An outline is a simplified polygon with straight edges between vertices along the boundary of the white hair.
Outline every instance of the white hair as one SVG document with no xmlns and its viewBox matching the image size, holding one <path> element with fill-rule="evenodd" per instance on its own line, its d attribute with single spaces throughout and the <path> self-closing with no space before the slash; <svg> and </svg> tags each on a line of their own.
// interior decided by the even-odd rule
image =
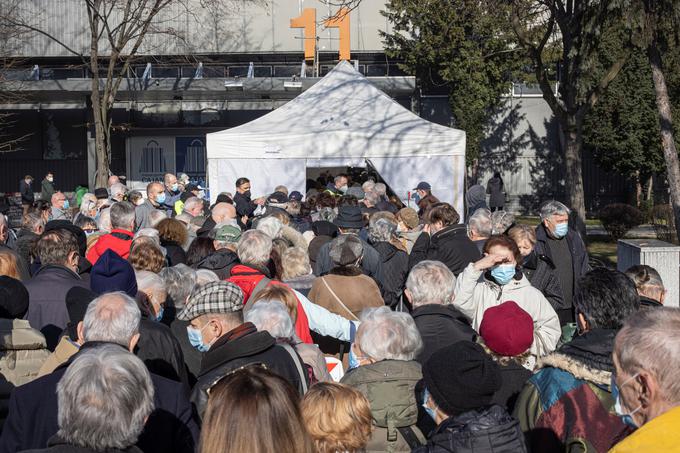
<svg viewBox="0 0 680 453">
<path fill-rule="evenodd" d="M 493 234 L 492 219 L 492 215 L 491 211 L 485 208 L 479 208 L 471 215 L 468 221 L 469 228 L 474 231 L 478 235 L 487 238 Z"/>
<path fill-rule="evenodd" d="M 374 192 L 380 197 L 385 196 L 387 191 L 387 186 L 383 183 L 376 183 L 374 186 L 373 192 Z"/>
<path fill-rule="evenodd" d="M 560 202 L 555 200 L 551 200 L 543 204 L 540 209 L 540 216 L 542 221 L 548 219 L 554 215 L 570 215 L 570 210 L 567 206 Z"/>
<path fill-rule="evenodd" d="M 134 299 L 122 292 L 115 292 L 102 295 L 92 301 L 88 306 L 83 322 L 83 333 L 85 341 L 98 341 L 115 343 L 127 348 L 131 340 L 139 331 L 141 313 Z M 113 301 L 120 301 L 116 306 Z"/>
<path fill-rule="evenodd" d="M 150 224 L 154 227 L 158 225 L 161 221 L 167 218 L 168 218 L 165 212 L 157 209 L 155 209 L 150 212 L 148 216 Z"/>
<path fill-rule="evenodd" d="M 438 304 L 442 305 L 451 304 L 453 300 L 456 282 L 456 278 L 446 265 L 438 261 L 425 260 L 415 265 L 409 274 L 406 283 L 406 287 L 409 291 L 411 295 L 411 302 L 414 308 L 428 304 Z"/>
<path fill-rule="evenodd" d="M 211 282 L 216 282 L 220 280 L 216 273 L 208 269 L 197 269 L 196 272 L 196 282 L 194 287 L 198 287 Z"/>
<path fill-rule="evenodd" d="M 163 268 L 160 272 L 160 276 L 163 278 L 168 295 L 172 300 L 174 307 L 178 310 L 184 308 L 186 301 L 197 281 L 197 271 L 184 264 L 180 263 L 172 267 Z"/>
<path fill-rule="evenodd" d="M 248 311 L 244 313 L 244 321 L 253 323 L 259 331 L 266 330 L 275 338 L 289 339 L 294 337 L 295 333 L 293 322 L 286 308 L 283 303 L 277 300 L 259 300 Z"/>
<path fill-rule="evenodd" d="M 79 211 L 82 215 L 86 215 L 89 216 L 91 210 L 96 209 L 97 201 L 96 196 L 91 193 L 84 193 L 81 199 L 81 203 Z"/>
<path fill-rule="evenodd" d="M 260 230 L 250 230 L 243 233 L 238 243 L 237 254 L 240 261 L 245 264 L 264 265 L 267 263 L 270 258 L 272 247 L 272 238 Z"/>
<path fill-rule="evenodd" d="M 196 197 L 189 197 L 184 204 L 183 211 L 184 212 L 188 211 L 189 209 L 193 209 L 194 207 L 199 205 L 203 206 L 203 202 L 200 198 Z"/>
<path fill-rule="evenodd" d="M 357 332 L 357 342 L 362 352 L 375 361 L 390 360 L 401 360 L 405 361 L 414 360 L 423 347 L 423 343 L 419 332 L 412 317 L 406 313 L 391 311 L 389 307 L 366 308 L 361 314 L 361 323 Z"/>
<path fill-rule="evenodd" d="M 110 189 L 109 189 L 111 197 L 115 197 L 117 195 L 121 194 L 125 194 L 127 191 L 127 187 L 123 184 L 119 182 L 112 185 L 111 185 Z"/>
<path fill-rule="evenodd" d="M 126 450 L 135 444 L 144 427 L 146 421 L 154 408 L 154 388 L 149 372 L 143 362 L 133 354 L 113 345 L 101 345 L 96 347 L 82 351 L 69 366 L 57 386 L 59 437 L 71 445 L 98 451 L 107 451 L 111 449 Z"/>
<path fill-rule="evenodd" d="M 370 179 L 363 183 L 361 187 L 365 194 L 372 192 L 375 186 L 375 182 L 374 181 Z"/>
<path fill-rule="evenodd" d="M 139 291 L 147 292 L 167 294 L 167 291 L 164 279 L 159 275 L 155 273 L 148 271 L 140 270 L 135 272 L 137 286 Z"/>
<path fill-rule="evenodd" d="M 271 216 L 260 219 L 257 223 L 257 230 L 261 231 L 271 238 L 272 240 L 280 238 L 282 234 L 282 230 L 283 226 L 280 220 L 272 216 Z"/>
<path fill-rule="evenodd" d="M 135 220 L 135 208 L 133 204 L 128 202 L 122 201 L 124 202 L 115 203 L 109 208 L 112 228 L 116 228 L 127 229 L 134 228 Z"/>
<path fill-rule="evenodd" d="M 372 243 L 383 242 L 388 242 L 395 236 L 397 229 L 397 223 L 387 218 L 375 216 L 370 217 L 368 236 Z"/>
<path fill-rule="evenodd" d="M 109 209 L 103 209 L 99 211 L 99 218 L 97 221 L 97 227 L 101 233 L 109 233 L 112 228 L 111 224 L 110 211 Z"/>
<path fill-rule="evenodd" d="M 142 228 L 135 233 L 133 239 L 136 239 L 140 237 L 147 237 L 153 239 L 156 244 L 160 247 L 160 240 L 159 231 L 154 228 Z"/>
</svg>

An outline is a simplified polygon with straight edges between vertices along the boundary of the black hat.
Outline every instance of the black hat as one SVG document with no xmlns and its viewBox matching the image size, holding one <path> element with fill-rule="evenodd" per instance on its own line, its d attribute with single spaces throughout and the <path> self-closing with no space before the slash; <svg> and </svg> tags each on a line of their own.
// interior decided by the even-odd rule
<svg viewBox="0 0 680 453">
<path fill-rule="evenodd" d="M 185 186 L 185 192 L 191 192 L 200 190 L 198 186 L 196 184 L 190 183 Z"/>
<path fill-rule="evenodd" d="M 341 228 L 347 228 L 360 229 L 364 227 L 364 223 L 360 207 L 358 206 L 340 206 L 338 209 L 338 215 L 335 219 L 333 223 L 337 226 Z"/>
<path fill-rule="evenodd" d="M 448 415 L 456 415 L 485 406 L 490 404 L 495 393 L 501 387 L 501 377 L 499 367 L 480 345 L 469 341 L 461 341 L 437 351 L 423 365 L 423 376 L 425 384 L 435 403 Z"/>
<path fill-rule="evenodd" d="M 339 233 L 337 226 L 330 222 L 324 220 L 320 220 L 312 223 L 311 228 L 315 236 L 328 236 L 334 239 Z"/>
<path fill-rule="evenodd" d="M 422 181 L 418 183 L 417 187 L 412 190 L 423 190 L 430 191 L 431 189 L 431 185 L 428 183 L 424 181 Z"/>
<path fill-rule="evenodd" d="M 21 281 L 7 276 L 0 276 L 0 318 L 9 319 L 22 319 L 28 310 L 29 300 L 29 293 Z"/>
<path fill-rule="evenodd" d="M 45 233 L 54 230 L 62 229 L 67 231 L 74 235 L 77 241 L 79 249 L 79 256 L 84 257 L 87 250 L 87 237 L 83 230 L 79 227 L 67 220 L 61 220 L 50 220 L 45 226 L 44 231 Z"/>
<path fill-rule="evenodd" d="M 224 193 L 222 193 L 218 195 L 216 199 L 216 203 L 220 203 L 224 202 L 225 203 L 232 204 L 233 206 L 233 201 L 231 197 Z"/>
<path fill-rule="evenodd" d="M 107 189 L 105 188 L 96 188 L 94 192 L 95 197 L 98 199 L 108 199 L 109 195 Z"/>
<path fill-rule="evenodd" d="M 284 204 L 288 202 L 288 197 L 282 192 L 278 192 L 278 191 L 273 193 L 268 197 L 267 202 L 270 204 Z"/>
<path fill-rule="evenodd" d="M 69 322 L 67 326 L 69 333 L 69 337 L 74 341 L 78 341 L 77 326 L 79 322 L 83 321 L 89 304 L 97 297 L 97 294 L 90 290 L 82 287 L 75 286 L 68 291 L 65 298 L 65 302 L 69 318 Z"/>
<path fill-rule="evenodd" d="M 303 198 L 302 194 L 298 191 L 294 191 L 290 193 L 289 198 L 290 201 L 296 201 L 301 202 Z"/>
</svg>

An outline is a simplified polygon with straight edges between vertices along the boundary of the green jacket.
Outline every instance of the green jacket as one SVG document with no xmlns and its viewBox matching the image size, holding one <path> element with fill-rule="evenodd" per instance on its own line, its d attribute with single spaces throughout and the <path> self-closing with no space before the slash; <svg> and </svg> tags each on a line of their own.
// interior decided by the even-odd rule
<svg viewBox="0 0 680 453">
<path fill-rule="evenodd" d="M 422 378 L 421 365 L 414 361 L 387 360 L 359 367 L 348 372 L 340 382 L 355 388 L 364 394 L 370 403 L 374 426 L 372 437 L 366 448 L 366 452 L 387 452 L 391 453 L 404 452 L 410 452 L 411 448 L 397 428 L 410 427 L 421 442 L 425 443 L 425 438 L 415 425 L 417 420 L 418 412 L 418 405 L 415 394 L 415 386 Z"/>
</svg>

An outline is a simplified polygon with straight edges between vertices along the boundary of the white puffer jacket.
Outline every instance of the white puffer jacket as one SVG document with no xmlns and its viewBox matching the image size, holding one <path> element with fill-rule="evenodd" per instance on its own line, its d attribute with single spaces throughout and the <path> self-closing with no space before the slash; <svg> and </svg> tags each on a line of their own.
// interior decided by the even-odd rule
<svg viewBox="0 0 680 453">
<path fill-rule="evenodd" d="M 534 322 L 534 341 L 531 348 L 531 353 L 539 357 L 543 356 L 555 350 L 561 335 L 561 328 L 557 314 L 548 301 L 540 291 L 532 286 L 524 275 L 519 281 L 514 279 L 506 285 L 501 286 L 482 277 L 483 271 L 475 270 L 474 263 L 470 263 L 458 277 L 455 290 L 454 306 L 471 319 L 472 327 L 478 332 L 485 310 L 491 307 L 499 305 L 507 301 L 513 301 L 530 315 Z"/>
</svg>

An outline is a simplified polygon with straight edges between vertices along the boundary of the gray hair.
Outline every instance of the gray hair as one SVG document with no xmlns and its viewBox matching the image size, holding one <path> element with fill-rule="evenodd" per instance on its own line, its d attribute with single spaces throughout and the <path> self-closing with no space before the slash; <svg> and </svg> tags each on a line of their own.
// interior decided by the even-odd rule
<svg viewBox="0 0 680 453">
<path fill-rule="evenodd" d="M 340 174 L 334 177 L 334 183 L 339 183 L 343 178 L 347 179 L 347 176 L 343 174 Z"/>
<path fill-rule="evenodd" d="M 542 221 L 548 219 L 554 215 L 570 215 L 571 211 L 567 206 L 560 202 L 555 200 L 551 200 L 543 204 L 540 209 L 540 217 Z"/>
<path fill-rule="evenodd" d="M 375 186 L 375 182 L 372 180 L 370 179 L 368 180 L 361 185 L 362 189 L 364 192 L 366 194 L 373 191 Z"/>
<path fill-rule="evenodd" d="M 83 332 L 85 341 L 99 341 L 115 343 L 127 348 L 131 340 L 139 331 L 141 313 L 134 299 L 122 292 L 115 292 L 102 295 L 92 301 L 88 306 L 83 322 Z"/>
<path fill-rule="evenodd" d="M 320 220 L 322 220 L 327 221 L 332 223 L 335 219 L 337 217 L 337 213 L 333 208 L 327 207 L 322 207 L 318 212 Z"/>
<path fill-rule="evenodd" d="M 166 288 L 164 279 L 159 275 L 155 273 L 148 271 L 144 270 L 135 271 L 137 286 L 139 291 L 148 292 L 168 294 Z"/>
<path fill-rule="evenodd" d="M 57 386 L 59 437 L 69 444 L 98 451 L 113 449 L 125 450 L 136 443 L 144 427 L 146 420 L 154 409 L 154 389 L 149 372 L 143 362 L 133 354 L 113 345 L 102 345 L 81 352 L 67 369 Z"/>
<path fill-rule="evenodd" d="M 357 236 L 349 234 L 344 234 L 337 237 L 330 243 L 329 254 L 331 259 L 334 264 L 340 264 L 343 260 L 343 256 L 349 251 L 357 260 L 364 255 L 363 245 L 361 241 Z"/>
<path fill-rule="evenodd" d="M 385 196 L 387 192 L 387 188 L 385 184 L 383 183 L 376 183 L 374 186 L 373 192 L 374 192 L 380 197 Z"/>
<path fill-rule="evenodd" d="M 188 211 L 186 210 L 192 209 L 198 205 L 203 205 L 203 201 L 200 198 L 196 197 L 189 197 L 184 204 L 183 212 Z"/>
<path fill-rule="evenodd" d="M 659 298 L 665 290 L 662 278 L 656 270 L 650 266 L 646 265 L 636 265 L 627 269 L 625 273 L 634 283 L 638 293 L 650 297 Z"/>
<path fill-rule="evenodd" d="M 411 295 L 411 302 L 414 308 L 420 306 L 428 304 L 437 304 L 446 305 L 452 303 L 454 296 L 454 291 L 456 283 L 456 278 L 446 265 L 438 261 L 424 260 L 413 267 L 408 276 L 406 283 L 406 287 L 409 291 Z"/>
<path fill-rule="evenodd" d="M 628 318 L 617 335 L 615 341 L 614 353 L 620 366 L 627 374 L 632 375 L 643 370 L 652 373 L 658 381 L 663 399 L 674 405 L 680 404 L 680 382 L 677 378 L 677 371 L 680 367 L 680 309 L 676 308 L 661 307 L 652 309 L 639 311 Z"/>
<path fill-rule="evenodd" d="M 123 184 L 119 182 L 120 183 L 114 183 L 109 189 L 111 197 L 115 197 L 116 195 L 125 194 L 127 191 L 127 187 Z"/>
<path fill-rule="evenodd" d="M 23 216 L 22 223 L 22 227 L 30 230 L 34 232 L 39 228 L 44 228 L 45 223 L 41 215 L 35 212 L 29 212 Z"/>
<path fill-rule="evenodd" d="M 312 272 L 308 251 L 300 247 L 290 247 L 284 251 L 281 257 L 282 271 L 282 280 L 286 281 L 295 278 L 311 274 Z"/>
<path fill-rule="evenodd" d="M 110 208 L 111 224 L 113 229 L 120 228 L 125 229 L 129 229 L 131 225 L 134 227 L 135 219 L 135 207 L 131 203 L 123 201 L 113 204 Z"/>
<path fill-rule="evenodd" d="M 397 223 L 393 222 L 385 217 L 380 217 L 373 215 L 370 220 L 369 223 L 368 237 L 372 243 L 383 242 L 388 242 L 396 235 Z"/>
<path fill-rule="evenodd" d="M 505 234 L 515 223 L 515 216 L 507 211 L 495 211 L 491 216 L 492 234 L 495 235 Z"/>
<path fill-rule="evenodd" d="M 250 230 L 243 233 L 238 243 L 237 252 L 238 257 L 241 263 L 260 265 L 264 265 L 269 261 L 273 244 L 270 236 L 259 230 Z"/>
<path fill-rule="evenodd" d="M 282 231 L 283 226 L 280 220 L 272 216 L 271 216 L 260 219 L 257 223 L 256 229 L 263 232 L 273 240 L 281 237 Z"/>
<path fill-rule="evenodd" d="M 215 272 L 208 269 L 197 269 L 196 272 L 196 282 L 194 288 L 198 287 L 211 282 L 221 281 Z"/>
<path fill-rule="evenodd" d="M 143 228 L 135 232 L 133 240 L 142 237 L 147 237 L 153 239 L 156 245 L 160 246 L 160 240 L 159 231 L 154 228 Z"/>
<path fill-rule="evenodd" d="M 81 199 L 81 203 L 79 212 L 84 215 L 89 215 L 90 210 L 96 209 L 97 201 L 96 196 L 91 193 L 84 193 Z"/>
<path fill-rule="evenodd" d="M 253 323 L 257 327 L 258 331 L 265 330 L 269 332 L 274 338 L 289 339 L 294 337 L 295 332 L 292 320 L 286 308 L 283 303 L 277 300 L 260 300 L 255 303 L 250 310 L 244 313 L 244 321 Z"/>
<path fill-rule="evenodd" d="M 474 230 L 477 235 L 488 238 L 493 234 L 492 219 L 492 215 L 491 211 L 485 208 L 480 208 L 475 211 L 470 217 L 468 221 L 469 229 Z"/>
<path fill-rule="evenodd" d="M 180 263 L 172 267 L 166 267 L 160 271 L 160 276 L 163 278 L 168 295 L 172 300 L 174 306 L 177 310 L 181 310 L 185 305 L 187 299 L 197 282 L 197 271 L 184 264 Z"/>
<path fill-rule="evenodd" d="M 99 213 L 99 218 L 97 222 L 97 226 L 100 232 L 105 233 L 109 233 L 112 228 L 110 214 L 110 209 L 102 209 Z"/>
<path fill-rule="evenodd" d="M 423 347 L 423 343 L 419 332 L 412 317 L 406 313 L 391 311 L 389 307 L 366 308 L 361 314 L 361 323 L 357 332 L 357 342 L 362 352 L 375 361 L 390 360 L 401 360 L 405 361 L 414 360 Z"/>
<path fill-rule="evenodd" d="M 163 220 L 167 218 L 168 218 L 165 212 L 162 211 L 157 209 L 155 209 L 150 212 L 148 216 L 150 224 L 154 227 Z"/>
<path fill-rule="evenodd" d="M 364 202 L 374 206 L 380 201 L 380 198 L 378 194 L 372 191 L 370 192 L 366 192 L 364 198 Z"/>
</svg>

